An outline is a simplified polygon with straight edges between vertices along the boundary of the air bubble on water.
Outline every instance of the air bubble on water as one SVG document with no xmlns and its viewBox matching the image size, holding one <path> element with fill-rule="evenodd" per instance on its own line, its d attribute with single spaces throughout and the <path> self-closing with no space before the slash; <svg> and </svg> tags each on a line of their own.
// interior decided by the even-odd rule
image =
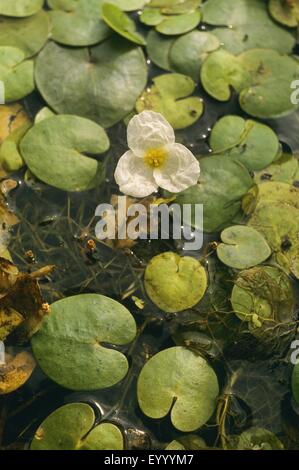
<svg viewBox="0 0 299 470">
<path fill-rule="evenodd" d="M 146 62 L 149 66 L 151 64 L 151 60 L 149 59 L 148 58 Z"/>
</svg>

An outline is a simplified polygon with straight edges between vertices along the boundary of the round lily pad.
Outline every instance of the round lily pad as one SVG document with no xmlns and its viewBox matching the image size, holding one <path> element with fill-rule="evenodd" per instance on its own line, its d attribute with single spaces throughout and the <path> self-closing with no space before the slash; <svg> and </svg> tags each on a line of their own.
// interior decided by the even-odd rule
<svg viewBox="0 0 299 470">
<path fill-rule="evenodd" d="M 106 422 L 95 426 L 96 418 L 92 407 L 84 403 L 71 403 L 59 408 L 46 418 L 37 430 L 31 443 L 30 450 L 46 450 L 124 450 L 124 439 L 121 430 L 114 424 Z"/>
<path fill-rule="evenodd" d="M 174 427 L 183 432 L 192 432 L 204 425 L 211 417 L 215 409 L 219 391 L 217 376 L 207 362 L 199 355 L 183 347 L 174 347 L 162 351 L 151 358 L 144 366 L 138 378 L 137 391 L 139 405 L 144 414 L 153 419 L 160 419 L 170 414 L 171 420 Z"/>
<path fill-rule="evenodd" d="M 196 260 L 190 257 L 181 257 L 175 253 L 169 252 L 155 256 L 146 267 L 144 282 L 146 291 L 152 302 L 158 306 L 163 311 L 172 313 L 183 311 L 196 305 L 202 298 L 207 288 L 207 275 L 205 270 L 201 264 Z"/>
<path fill-rule="evenodd" d="M 19 19 L 4 17 L 0 17 L 0 46 L 12 46 L 22 50 L 24 54 L 24 58 L 28 58 L 34 55 L 41 50 L 48 38 L 50 31 L 50 24 L 47 12 L 41 10 L 41 11 L 31 17 Z"/>
<path fill-rule="evenodd" d="M 244 431 L 238 438 L 237 450 L 252 450 L 254 451 L 259 450 L 263 451 L 272 450 L 284 450 L 284 447 L 281 441 L 271 432 L 265 429 L 261 428 L 254 427 Z"/>
<path fill-rule="evenodd" d="M 29 60 L 24 60 L 25 56 L 21 49 L 8 46 L 2 46 L 0 49 L 0 81 L 4 82 L 5 97 L 5 101 L 9 102 L 12 101 L 16 101 L 23 98 L 29 94 L 34 90 L 34 68 L 33 61 Z"/>
<path fill-rule="evenodd" d="M 203 102 L 199 97 L 189 97 L 195 91 L 195 83 L 190 77 L 179 74 L 163 74 L 153 79 L 154 85 L 150 88 L 146 89 L 139 99 L 136 104 L 136 109 L 139 113 L 145 110 L 152 110 L 160 113 L 164 116 L 174 129 L 181 129 L 189 126 L 195 123 L 202 114 L 204 109 Z"/>
<path fill-rule="evenodd" d="M 268 13 L 267 3 L 259 0 L 208 0 L 202 5 L 203 21 L 212 25 L 217 26 L 213 31 L 218 37 L 224 48 L 234 54 L 253 48 L 266 48 L 273 49 L 281 53 L 290 53 L 294 46 L 294 36 L 271 20 Z"/>
<path fill-rule="evenodd" d="M 290 97 L 290 85 L 295 78 L 299 77 L 299 64 L 295 59 L 286 55 L 281 55 L 278 51 L 267 49 L 253 49 L 244 52 L 237 57 L 224 50 L 219 50 L 210 54 L 203 64 L 201 70 L 201 81 L 206 91 L 213 97 L 221 101 L 227 101 L 231 96 L 231 87 L 240 94 L 239 98 L 240 106 L 244 111 L 252 116 L 265 119 L 270 118 L 279 117 L 290 113 L 298 108 L 298 104 L 292 104 Z"/>
<path fill-rule="evenodd" d="M 197 31 L 193 31 L 184 35 L 176 40 L 170 49 L 170 56 L 169 58 L 172 68 L 178 72 L 190 76 L 193 80 L 198 81 L 200 76 L 200 69 L 203 62 L 210 52 L 214 51 L 220 47 L 220 43 L 217 37 L 209 32 Z"/>
<path fill-rule="evenodd" d="M 291 283 L 287 275 L 280 268 L 269 266 L 257 266 L 249 270 L 243 271 L 239 274 L 232 292 L 231 302 L 235 313 L 240 319 L 249 323 L 253 329 L 261 328 L 264 322 L 270 323 L 272 327 L 276 324 L 289 320 L 292 316 L 294 309 L 294 296 Z"/>
<path fill-rule="evenodd" d="M 263 170 L 255 173 L 254 181 L 259 184 L 265 181 L 283 182 L 291 185 L 296 181 L 297 173 L 299 169 L 299 164 L 298 159 L 294 156 L 290 154 L 283 154 L 280 159 L 276 161 Z"/>
<path fill-rule="evenodd" d="M 49 12 L 52 25 L 51 38 L 59 43 L 70 46 L 89 46 L 99 43 L 111 35 L 111 31 L 102 19 L 99 18 L 99 11 L 96 15 L 93 8 L 83 10 L 79 8 L 80 4 L 72 11 L 54 10 Z"/>
<path fill-rule="evenodd" d="M 299 64 L 294 58 L 284 55 L 280 55 L 276 50 L 258 49 L 254 49 L 245 52 L 238 57 L 239 61 L 249 74 L 251 78 L 251 83 L 248 87 L 244 86 L 239 98 L 240 104 L 243 110 L 252 116 L 265 119 L 282 116 L 292 112 L 299 106 L 292 103 L 290 97 L 290 85 L 292 81 L 299 77 Z"/>
<path fill-rule="evenodd" d="M 232 159 L 216 155 L 200 159 L 201 169 L 200 181 L 196 186 L 192 187 L 181 193 L 176 198 L 176 202 L 180 204 L 203 204 L 204 210 L 204 214 L 203 223 L 205 232 L 214 232 L 220 230 L 234 219 L 241 207 L 241 199 L 251 187 L 253 183 L 252 179 L 247 169 Z M 195 219 L 191 224 L 195 225 Z"/>
<path fill-rule="evenodd" d="M 151 0 L 147 3 L 149 8 L 159 8 L 162 13 L 166 15 L 177 15 L 191 12 L 195 10 L 199 7 L 203 0 Z"/>
<path fill-rule="evenodd" d="M 109 147 L 109 140 L 105 132 L 100 126 L 93 122 L 76 116 L 61 115 L 51 117 L 34 125 L 21 142 L 21 153 L 30 171 L 39 179 L 52 186 L 68 191 L 81 191 L 93 188 L 103 180 L 103 170 L 102 163 L 93 158 L 85 156 L 84 153 L 96 155 L 105 152 Z"/>
<path fill-rule="evenodd" d="M 235 158 L 243 164 L 250 171 L 260 170 L 266 167 L 276 159 L 280 151 L 280 146 L 278 138 L 275 133 L 270 127 L 252 120 L 245 120 L 238 116 L 232 116 L 228 115 L 220 119 L 215 125 L 212 130 L 210 138 L 210 146 L 214 153 L 218 153 Z"/>
<path fill-rule="evenodd" d="M 136 334 L 136 327 L 134 319 L 128 310 L 117 302 L 105 296 L 93 294 L 86 294 L 67 298 L 56 302 L 51 305 L 51 315 L 44 319 L 41 329 L 33 337 L 31 342 L 35 357 L 46 375 L 62 386 L 74 390 L 92 390 L 110 387 L 123 379 L 128 372 L 128 362 L 124 354 L 112 348 L 108 348 L 105 344 L 125 345 L 131 342 Z"/>
<path fill-rule="evenodd" d="M 104 127 L 110 127 L 122 119 L 133 109 L 137 99 L 145 87 L 147 79 L 147 69 L 143 51 L 129 44 L 114 37 L 90 49 L 72 49 L 59 46 L 50 42 L 39 55 L 36 64 L 35 78 L 38 88 L 48 105 L 58 113 L 63 114 L 72 114 L 86 117 L 99 123 Z"/>
<path fill-rule="evenodd" d="M 175 38 L 171 37 L 167 37 L 157 33 L 153 28 L 149 33 L 147 37 L 147 52 L 150 59 L 155 64 L 161 68 L 165 70 L 171 70 L 172 66 L 170 63 L 169 53 L 171 48 L 175 41 Z"/>
<path fill-rule="evenodd" d="M 183 34 L 192 30 L 199 24 L 201 17 L 200 10 L 195 11 L 190 13 L 178 15 L 169 16 L 168 18 L 163 19 L 163 21 L 156 26 L 156 30 L 162 34 L 169 35 L 178 35 Z"/>
<path fill-rule="evenodd" d="M 237 57 L 222 49 L 220 49 L 208 55 L 202 66 L 200 75 L 202 84 L 205 89 L 211 96 L 220 101 L 227 101 L 231 96 L 231 86 L 238 92 L 242 91 L 246 86 L 250 84 L 250 77 L 248 72 L 240 63 Z"/>
<path fill-rule="evenodd" d="M 119 8 L 115 5 L 109 3 L 105 3 L 102 8 L 102 14 L 103 18 L 107 25 L 119 34 L 129 40 L 137 44 L 142 45 L 146 45 L 145 40 L 142 35 L 137 32 L 135 22 Z"/>
<path fill-rule="evenodd" d="M 30 16 L 38 12 L 42 7 L 44 3 L 44 0 L 0 0 L 0 15 L 15 17 L 25 17 Z"/>
<path fill-rule="evenodd" d="M 264 237 L 256 230 L 251 227 L 238 225 L 230 227 L 224 230 L 221 235 L 222 242 L 217 248 L 217 254 L 220 260 L 226 265 L 236 269 L 246 269 L 257 265 L 265 261 L 271 255 L 271 251 Z"/>
<path fill-rule="evenodd" d="M 299 0 L 269 0 L 269 11 L 273 18 L 280 23 L 287 26 L 292 27 L 296 27 L 299 22 Z"/>
</svg>

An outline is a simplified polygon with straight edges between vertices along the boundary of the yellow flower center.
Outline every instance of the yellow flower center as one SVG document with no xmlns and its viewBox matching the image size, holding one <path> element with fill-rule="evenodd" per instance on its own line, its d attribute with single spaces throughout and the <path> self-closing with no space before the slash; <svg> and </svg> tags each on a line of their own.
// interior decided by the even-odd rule
<svg viewBox="0 0 299 470">
<path fill-rule="evenodd" d="M 159 168 L 163 165 L 165 161 L 167 156 L 167 152 L 162 148 L 155 148 L 153 149 L 149 149 L 146 153 L 144 158 L 147 165 L 148 165 L 152 168 Z"/>
</svg>

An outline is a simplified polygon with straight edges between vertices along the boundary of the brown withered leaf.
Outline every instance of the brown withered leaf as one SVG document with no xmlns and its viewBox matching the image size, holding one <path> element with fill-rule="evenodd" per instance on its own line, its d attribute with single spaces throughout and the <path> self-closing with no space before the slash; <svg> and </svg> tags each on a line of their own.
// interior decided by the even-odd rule
<svg viewBox="0 0 299 470">
<path fill-rule="evenodd" d="M 27 382 L 34 370 L 36 364 L 31 354 L 27 352 L 21 352 L 14 357 L 10 354 L 6 354 L 5 357 L 6 362 L 4 365 L 0 365 L 0 395 L 3 395 L 11 393 L 18 389 Z"/>
<path fill-rule="evenodd" d="M 0 145 L 6 138 L 10 133 L 22 126 L 31 122 L 29 117 L 20 103 L 16 103 L 8 105 L 0 105 Z"/>
<path fill-rule="evenodd" d="M 0 299 L 0 340 L 4 340 L 9 335 L 13 333 L 18 341 L 22 342 L 31 337 L 38 329 L 44 316 L 49 313 L 48 305 L 44 302 L 39 285 L 38 280 L 50 274 L 54 268 L 53 266 L 48 266 L 30 274 L 24 273 L 19 273 L 15 282 L 7 292 L 5 296 Z M 0 266 L 8 261 L 0 258 Z"/>
</svg>

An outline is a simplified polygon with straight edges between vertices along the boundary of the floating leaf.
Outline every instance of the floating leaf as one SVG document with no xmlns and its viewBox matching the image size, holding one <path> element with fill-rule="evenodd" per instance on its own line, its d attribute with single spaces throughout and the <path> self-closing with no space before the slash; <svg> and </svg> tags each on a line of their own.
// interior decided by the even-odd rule
<svg viewBox="0 0 299 470">
<path fill-rule="evenodd" d="M 226 229 L 222 232 L 221 237 L 222 242 L 217 248 L 217 254 L 220 260 L 226 265 L 236 269 L 246 269 L 257 265 L 265 261 L 271 255 L 271 251 L 263 236 L 256 230 L 250 227 L 241 225 L 239 226 L 233 226 Z"/>
<path fill-rule="evenodd" d="M 227 101 L 231 96 L 231 86 L 240 94 L 239 101 L 242 109 L 247 113 L 253 116 L 261 118 L 270 118 L 282 116 L 290 113 L 296 109 L 298 105 L 292 103 L 290 97 L 290 83 L 299 76 L 299 67 L 298 63 L 294 58 L 284 55 L 279 54 L 277 51 L 268 49 L 253 49 L 245 52 L 236 57 L 224 50 L 216 51 L 210 54 L 203 64 L 201 70 L 201 81 L 206 91 L 215 98 L 221 101 Z"/>
<path fill-rule="evenodd" d="M 271 432 L 265 429 L 253 427 L 243 432 L 238 438 L 237 450 L 252 450 L 254 451 L 259 450 L 263 451 L 276 450 L 284 450 L 284 447 L 281 441 Z"/>
<path fill-rule="evenodd" d="M 255 173 L 254 181 L 259 184 L 265 181 L 269 181 L 282 182 L 286 183 L 291 184 L 296 180 L 297 174 L 299 168 L 298 159 L 290 154 L 283 154 L 280 159 L 276 161 L 271 165 L 259 172 Z"/>
<path fill-rule="evenodd" d="M 31 122 L 27 114 L 22 106 L 18 102 L 10 105 L 0 105 L 0 144 L 13 132 L 18 129 L 30 124 Z"/>
<path fill-rule="evenodd" d="M 299 0 L 269 0 L 269 11 L 273 18 L 280 23 L 287 26 L 292 27 L 297 27 L 299 20 Z"/>
<path fill-rule="evenodd" d="M 137 44 L 142 45 L 146 45 L 144 38 L 136 30 L 136 26 L 134 21 L 119 8 L 114 5 L 109 3 L 105 3 L 102 8 L 102 12 L 103 18 L 107 25 L 119 34 L 129 40 Z"/>
<path fill-rule="evenodd" d="M 148 5 L 149 8 L 159 8 L 162 13 L 166 15 L 175 15 L 187 13 L 191 12 L 197 9 L 201 5 L 201 0 L 151 0 Z"/>
<path fill-rule="evenodd" d="M 138 379 L 137 390 L 139 405 L 144 414 L 153 419 L 163 418 L 170 413 L 171 420 L 174 427 L 183 432 L 192 432 L 204 425 L 210 418 L 214 411 L 219 391 L 217 377 L 214 371 L 202 357 L 183 347 L 174 347 L 162 351 L 151 358 L 142 369 Z"/>
<path fill-rule="evenodd" d="M 278 204 L 286 204 L 295 208 L 299 209 L 299 188 L 286 183 L 278 182 L 265 182 L 255 186 L 247 193 L 243 200 L 243 209 L 246 214 L 251 214 L 257 209 L 261 206 L 268 205 L 274 206 Z"/>
<path fill-rule="evenodd" d="M 115 5 L 119 8 L 124 11 L 132 11 L 140 9 L 147 3 L 148 3 L 148 0 L 100 0 L 102 4 L 103 3 L 109 3 Z"/>
<path fill-rule="evenodd" d="M 152 110 L 160 113 L 164 116 L 174 129 L 181 129 L 190 126 L 199 119 L 203 112 L 203 103 L 201 99 L 197 97 L 188 97 L 195 91 L 195 84 L 191 78 L 180 74 L 164 74 L 153 79 L 154 85 L 143 93 L 136 104 L 136 109 L 139 113 L 145 110 Z"/>
<path fill-rule="evenodd" d="M 190 434 L 191 435 L 182 436 L 171 442 L 165 449 L 166 450 L 172 450 L 170 451 L 179 450 L 202 450 L 206 448 L 206 444 L 204 440 L 200 437 L 199 436 Z"/>
<path fill-rule="evenodd" d="M 210 146 L 214 153 L 220 153 L 226 156 L 233 157 L 242 163 L 250 171 L 260 170 L 272 163 L 279 153 L 280 149 L 279 141 L 276 135 L 270 127 L 252 120 L 245 120 L 238 116 L 232 116 L 228 115 L 220 119 L 215 125 L 212 130 L 210 138 Z"/>
<path fill-rule="evenodd" d="M 161 68 L 170 71 L 172 67 L 169 56 L 170 50 L 175 41 L 175 39 L 171 37 L 166 37 L 158 33 L 154 30 L 151 30 L 147 37 L 147 52 L 152 62 Z"/>
<path fill-rule="evenodd" d="M 192 307 L 198 303 L 203 297 L 207 287 L 207 275 L 202 265 L 196 260 L 190 257 L 181 257 L 175 253 L 167 252 L 154 257 L 150 262 L 146 268 L 144 281 L 146 291 L 151 300 L 163 311 L 172 313 L 179 312 Z"/>
<path fill-rule="evenodd" d="M 20 142 L 31 126 L 31 124 L 25 124 L 25 125 L 13 131 L 5 140 L 0 147 L 0 163 L 5 170 L 9 172 L 17 171 L 23 167 L 25 163 L 19 151 L 19 144 Z"/>
<path fill-rule="evenodd" d="M 224 45 L 225 49 L 234 54 L 238 54 L 243 51 L 254 48 L 265 48 L 274 49 L 281 53 L 290 53 L 294 46 L 294 38 L 291 33 L 283 29 L 274 23 L 269 16 L 266 2 L 258 0 L 208 0 L 203 5 L 202 9 L 204 22 L 217 26 L 213 31 Z"/>
<path fill-rule="evenodd" d="M 61 47 L 53 43 L 48 44 L 39 55 L 36 64 L 36 81 L 39 90 L 50 107 L 60 114 L 73 114 L 88 118 L 97 122 L 106 128 L 113 125 L 122 119 L 133 109 L 137 99 L 145 87 L 147 79 L 147 70 L 144 56 L 141 50 L 114 37 L 91 49 L 72 49 Z"/>
<path fill-rule="evenodd" d="M 21 142 L 21 153 L 31 172 L 39 179 L 55 187 L 68 191 L 81 191 L 93 188 L 103 180 L 103 170 L 102 163 L 92 158 L 84 156 L 84 153 L 96 155 L 105 152 L 109 147 L 109 140 L 105 132 L 100 126 L 89 120 L 75 116 L 62 115 L 51 117 L 34 125 Z"/>
<path fill-rule="evenodd" d="M 231 86 L 238 92 L 242 91 L 242 89 L 250 84 L 250 78 L 248 73 L 244 67 L 240 63 L 237 57 L 222 49 L 221 49 L 210 54 L 204 62 L 201 69 L 201 82 L 206 91 L 214 98 L 221 101 L 227 101 L 231 95 Z"/>
<path fill-rule="evenodd" d="M 200 69 L 203 62 L 209 53 L 219 48 L 220 43 L 217 37 L 209 32 L 197 31 L 193 31 L 184 35 L 176 40 L 169 51 L 170 55 L 169 59 L 172 68 L 178 72 L 190 76 L 193 80 L 198 81 L 200 76 Z"/>
<path fill-rule="evenodd" d="M 124 439 L 119 427 L 111 423 L 102 423 L 96 426 L 95 425 L 96 418 L 93 409 L 88 404 L 82 403 L 70 403 L 56 410 L 49 416 L 45 420 L 37 430 L 31 445 L 31 450 L 119 450 L 123 450 L 124 446 Z"/>
<path fill-rule="evenodd" d="M 14 357 L 8 354 L 5 355 L 6 362 L 4 365 L 0 364 L 0 395 L 5 395 L 11 393 L 15 391 L 25 384 L 32 374 L 34 370 L 36 365 L 32 355 L 26 352 L 21 352 Z"/>
<path fill-rule="evenodd" d="M 294 296 L 291 283 L 286 274 L 280 269 L 276 267 L 266 266 L 258 266 L 242 272 L 239 274 L 232 292 L 231 302 L 235 313 L 241 320 L 248 322 L 253 331 L 262 327 L 270 329 L 270 327 L 275 330 L 275 325 L 281 323 L 290 321 L 292 319 L 294 310 Z"/>
<path fill-rule="evenodd" d="M 64 11 L 63 9 L 59 9 L 51 11 L 49 13 L 52 25 L 51 37 L 58 43 L 71 46 L 88 46 L 97 44 L 110 36 L 111 31 L 100 17 L 100 8 L 98 5 L 98 14 L 94 5 L 90 2 L 89 4 L 90 8 L 82 8 L 82 4 L 76 4 L 73 9 L 69 10 L 68 8 Z"/>
<path fill-rule="evenodd" d="M 42 121 L 51 117 L 55 116 L 55 114 L 50 108 L 46 107 L 44 107 L 36 114 L 34 123 L 37 124 Z"/>
<path fill-rule="evenodd" d="M 38 12 L 43 6 L 44 0 L 0 0 L 0 15 L 15 17 L 25 17 L 30 16 Z"/>
<path fill-rule="evenodd" d="M 4 84 L 5 96 L 5 100 L 9 102 L 12 101 L 16 101 L 30 94 L 34 89 L 33 61 L 29 60 L 24 60 L 25 56 L 21 49 L 8 46 L 2 46 L 0 49 L 0 79 Z"/>
<path fill-rule="evenodd" d="M 205 232 L 214 232 L 219 230 L 232 221 L 240 209 L 242 198 L 252 186 L 252 179 L 247 169 L 234 160 L 220 156 L 210 156 L 200 160 L 201 168 L 201 174 L 199 183 L 195 186 L 188 189 L 177 196 L 176 202 L 180 204 L 203 204 L 204 210 L 204 216 L 203 223 Z M 196 220 L 192 219 L 192 225 L 194 226 Z"/>
<path fill-rule="evenodd" d="M 185 14 L 177 15 L 172 16 L 165 19 L 159 24 L 156 27 L 156 29 L 159 33 L 172 36 L 173 35 L 178 35 L 183 34 L 192 30 L 199 24 L 201 17 L 200 11 L 198 10 L 193 12 Z"/>
<path fill-rule="evenodd" d="M 74 390 L 93 390 L 110 387 L 123 379 L 128 372 L 128 362 L 124 354 L 114 349 L 105 347 L 101 344 L 125 345 L 131 342 L 136 334 L 136 327 L 135 322 L 129 311 L 119 303 L 107 297 L 100 295 L 86 294 L 67 298 L 51 304 L 51 315 L 45 319 L 41 328 L 32 339 L 32 346 L 35 357 L 46 375 L 62 386 Z"/>
<path fill-rule="evenodd" d="M 47 12 L 41 11 L 30 17 L 22 19 L 9 18 L 5 17 L 0 17 L 0 46 L 12 46 L 22 50 L 24 54 L 24 58 L 28 58 L 31 57 L 41 50 L 48 38 L 50 31 L 50 24 Z"/>
</svg>

